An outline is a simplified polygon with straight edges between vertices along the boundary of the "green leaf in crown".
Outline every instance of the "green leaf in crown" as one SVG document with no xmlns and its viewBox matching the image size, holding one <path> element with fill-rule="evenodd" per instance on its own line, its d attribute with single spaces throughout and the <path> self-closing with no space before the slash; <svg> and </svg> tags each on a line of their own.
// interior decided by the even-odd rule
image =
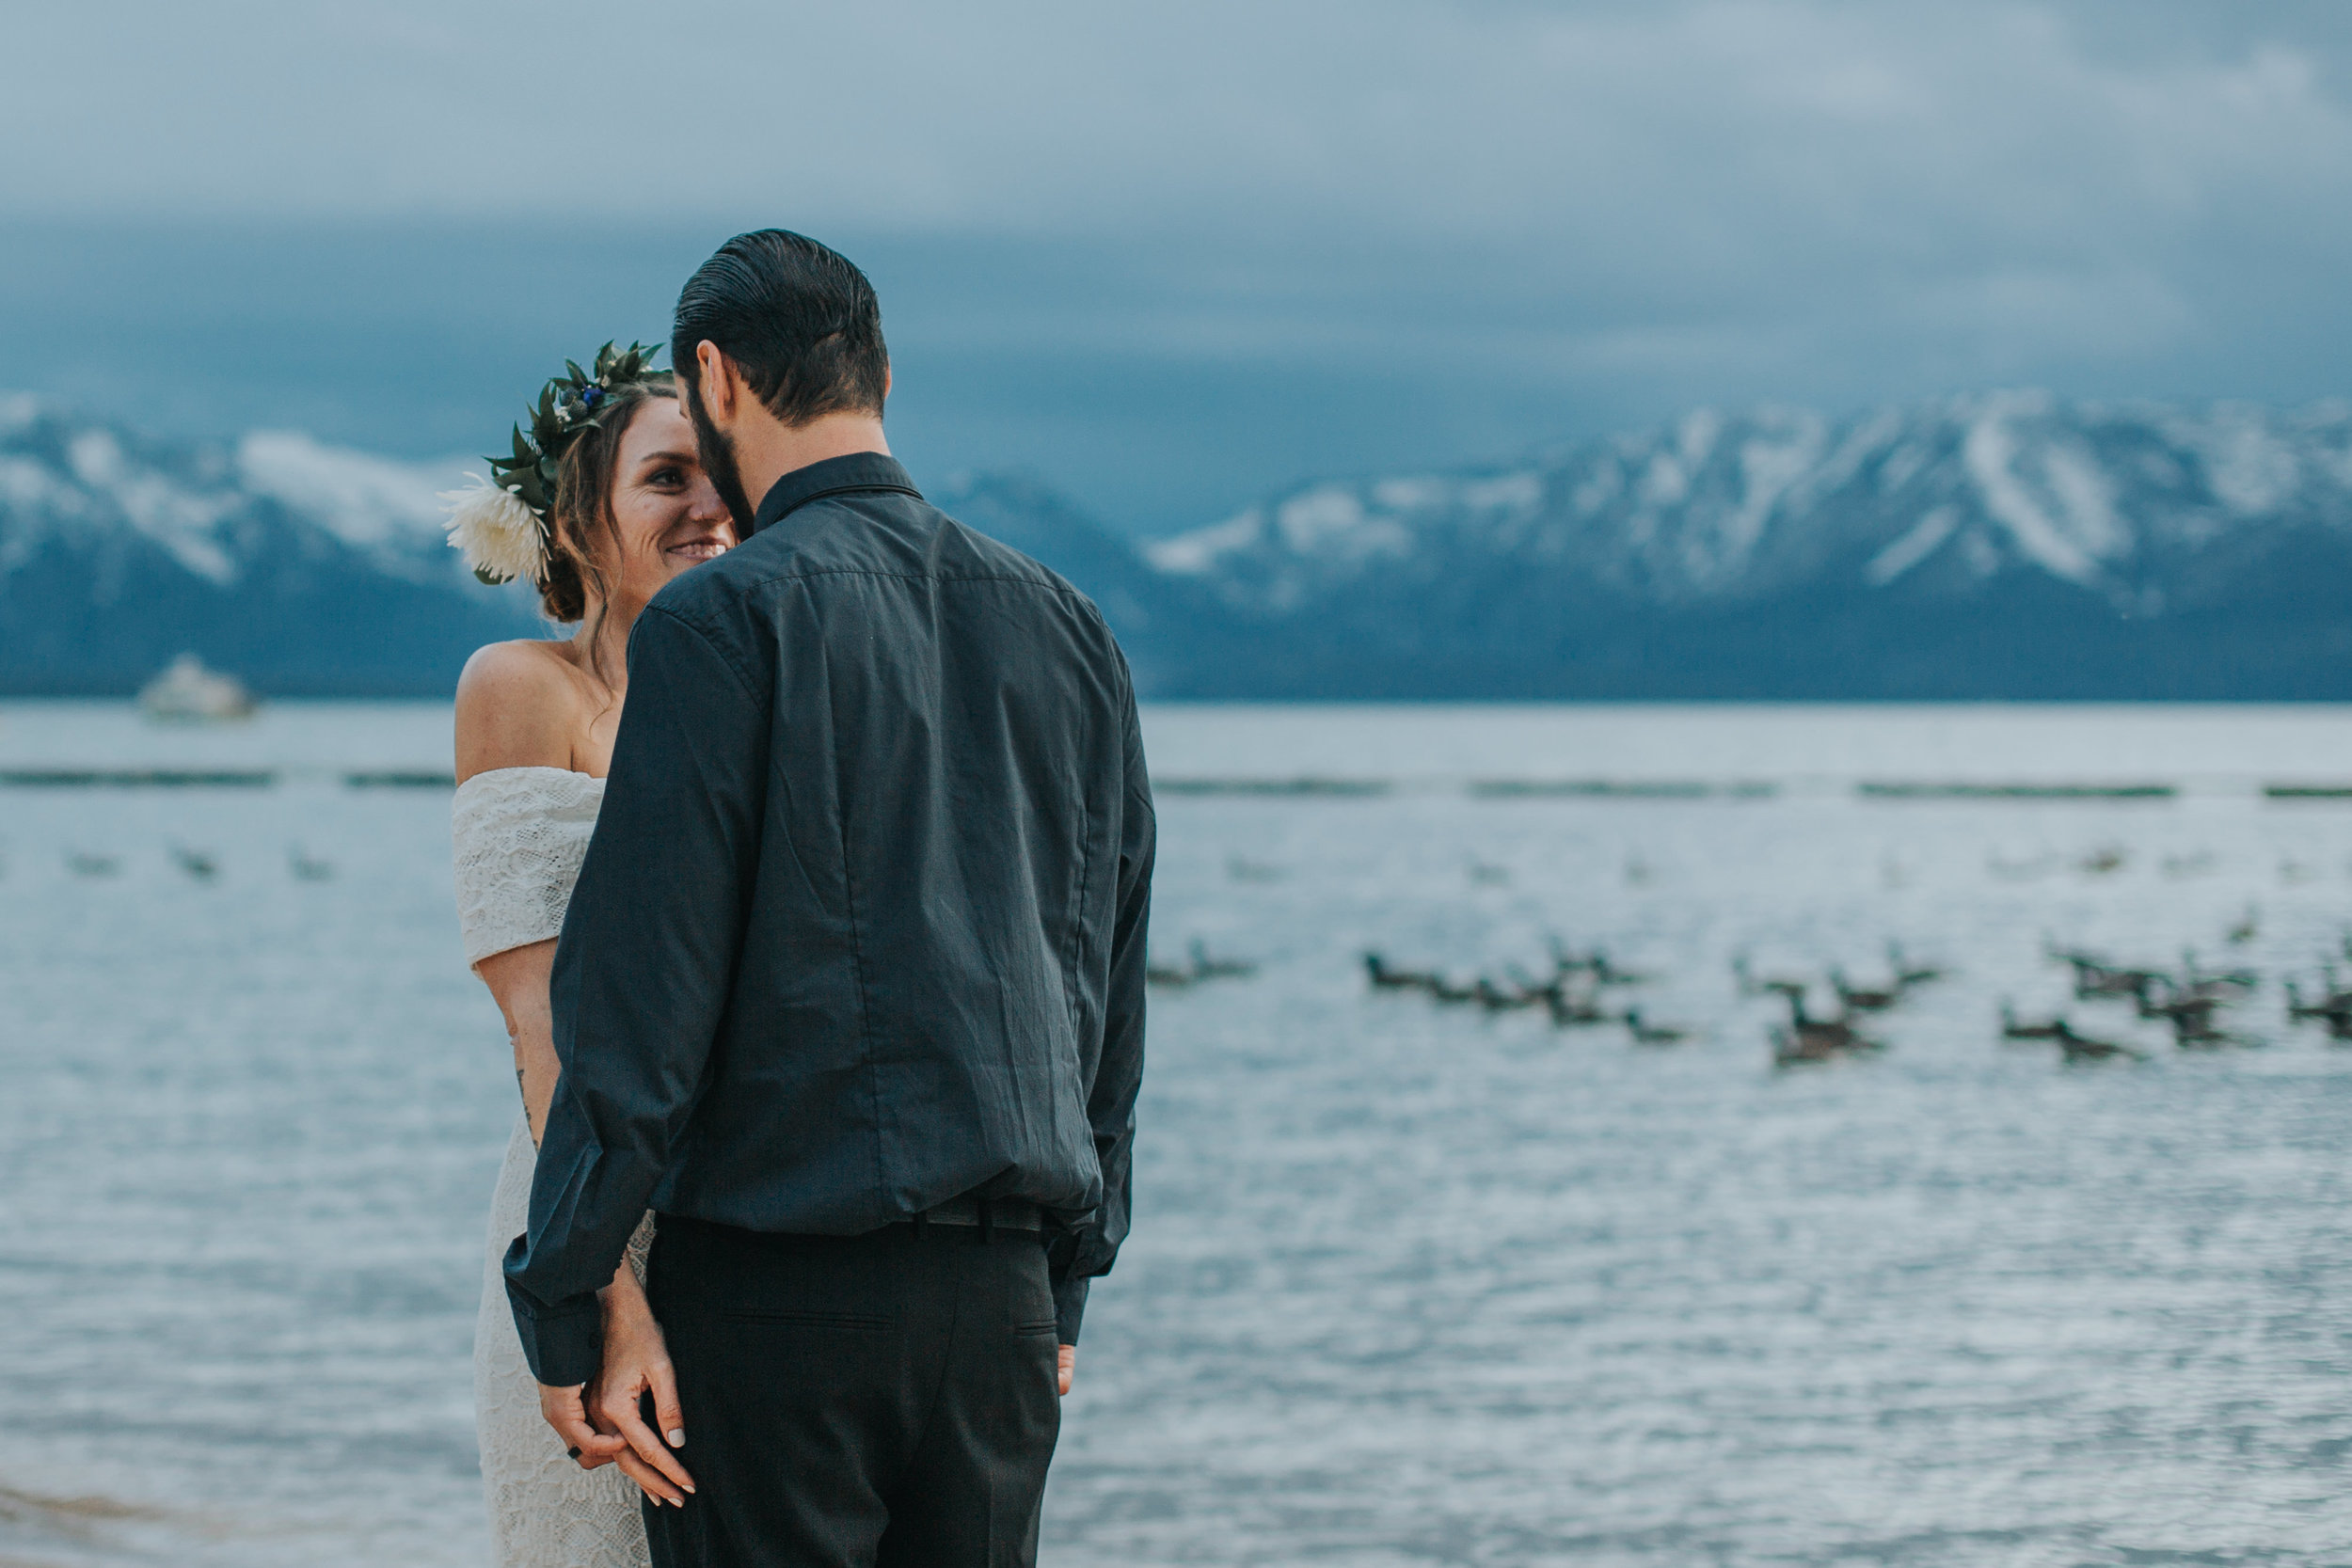
<svg viewBox="0 0 2352 1568">
<path fill-rule="evenodd" d="M 548 517 L 564 453 L 583 433 L 596 427 L 612 404 L 611 393 L 633 382 L 667 382 L 670 373 L 651 369 L 657 348 L 635 342 L 617 353 L 610 341 L 597 351 L 590 372 L 567 358 L 564 375 L 548 379 L 529 413 L 530 434 L 518 422 L 512 430 L 512 456 L 489 456 L 490 484 L 442 495 L 453 518 L 449 529 L 452 546 L 465 550 L 477 577 L 486 583 L 502 583 L 523 576 L 536 582 L 544 573 L 548 539 Z"/>
</svg>

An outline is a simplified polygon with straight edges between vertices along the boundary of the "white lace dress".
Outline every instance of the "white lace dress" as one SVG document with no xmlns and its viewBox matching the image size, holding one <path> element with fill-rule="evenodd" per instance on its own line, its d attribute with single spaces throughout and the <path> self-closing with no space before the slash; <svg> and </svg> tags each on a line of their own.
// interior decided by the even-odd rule
<svg viewBox="0 0 2352 1568">
<path fill-rule="evenodd" d="M 525 1227 L 535 1157 L 526 1118 L 518 1115 L 492 1200 L 474 1359 L 478 1439 L 499 1568 L 646 1568 L 649 1560 L 636 1487 L 614 1465 L 582 1472 L 541 1417 L 537 1390 L 514 1327 L 500 1265 L 508 1245 Z M 557 936 L 601 804 L 603 780 L 551 768 L 510 768 L 476 774 L 457 789 L 453 816 L 457 897 L 468 962 Z M 650 1215 L 630 1243 L 629 1256 L 641 1277 L 652 1230 Z"/>
</svg>

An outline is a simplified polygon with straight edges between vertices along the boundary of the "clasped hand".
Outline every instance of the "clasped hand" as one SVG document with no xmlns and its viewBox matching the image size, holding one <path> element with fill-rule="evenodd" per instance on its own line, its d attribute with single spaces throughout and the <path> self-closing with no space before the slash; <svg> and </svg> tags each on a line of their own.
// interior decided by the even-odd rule
<svg viewBox="0 0 2352 1568">
<path fill-rule="evenodd" d="M 675 1451 L 685 1443 L 684 1420 L 673 1369 L 661 1329 L 640 1293 L 607 1290 L 604 1294 L 604 1347 L 598 1379 L 580 1386 L 539 1386 L 542 1414 L 583 1470 L 614 1464 L 655 1502 L 683 1507 L 684 1495 L 695 1492 L 694 1482 Z M 655 1424 L 647 1425 L 642 1405 L 650 1394 Z"/>
<path fill-rule="evenodd" d="M 683 1495 L 695 1492 L 693 1481 L 675 1451 L 685 1444 L 684 1418 L 663 1334 L 641 1295 L 608 1291 L 604 1307 L 604 1354 L 596 1381 L 579 1386 L 540 1386 L 541 1413 L 583 1470 L 614 1464 L 654 1501 L 683 1508 Z M 1073 1381 L 1075 1349 L 1067 1345 L 1057 1348 L 1057 1392 L 1067 1397 Z M 646 1425 L 642 1405 L 649 1393 L 654 1406 L 654 1426 Z"/>
</svg>

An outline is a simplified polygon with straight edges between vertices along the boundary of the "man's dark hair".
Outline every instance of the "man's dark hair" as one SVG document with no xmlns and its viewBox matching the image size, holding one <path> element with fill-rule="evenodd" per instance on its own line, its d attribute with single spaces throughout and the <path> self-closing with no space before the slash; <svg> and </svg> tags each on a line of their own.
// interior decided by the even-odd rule
<svg viewBox="0 0 2352 1568">
<path fill-rule="evenodd" d="M 840 254 L 803 235 L 778 229 L 740 234 L 727 242 L 686 283 L 675 308 L 671 363 L 691 392 L 699 389 L 695 347 L 707 339 L 734 361 L 761 403 L 787 426 L 797 427 L 835 411 L 882 414 L 888 363 L 877 297 L 866 275 Z"/>
</svg>

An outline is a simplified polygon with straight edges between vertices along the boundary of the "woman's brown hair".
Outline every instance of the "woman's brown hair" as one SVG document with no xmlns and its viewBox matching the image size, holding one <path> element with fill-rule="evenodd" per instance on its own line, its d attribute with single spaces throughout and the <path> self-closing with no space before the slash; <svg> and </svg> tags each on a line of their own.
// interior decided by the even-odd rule
<svg viewBox="0 0 2352 1568">
<path fill-rule="evenodd" d="M 644 404 L 657 398 L 675 399 L 675 389 L 665 374 L 662 379 L 631 381 L 611 389 L 599 421 L 572 441 L 562 457 L 549 519 L 547 566 L 539 586 L 543 610 L 551 620 L 571 625 L 585 618 L 591 594 L 600 606 L 609 603 L 611 583 L 601 561 L 616 561 L 622 546 L 612 505 L 618 457 L 625 436 Z M 594 646 L 599 627 L 590 627 L 590 643 Z"/>
</svg>

